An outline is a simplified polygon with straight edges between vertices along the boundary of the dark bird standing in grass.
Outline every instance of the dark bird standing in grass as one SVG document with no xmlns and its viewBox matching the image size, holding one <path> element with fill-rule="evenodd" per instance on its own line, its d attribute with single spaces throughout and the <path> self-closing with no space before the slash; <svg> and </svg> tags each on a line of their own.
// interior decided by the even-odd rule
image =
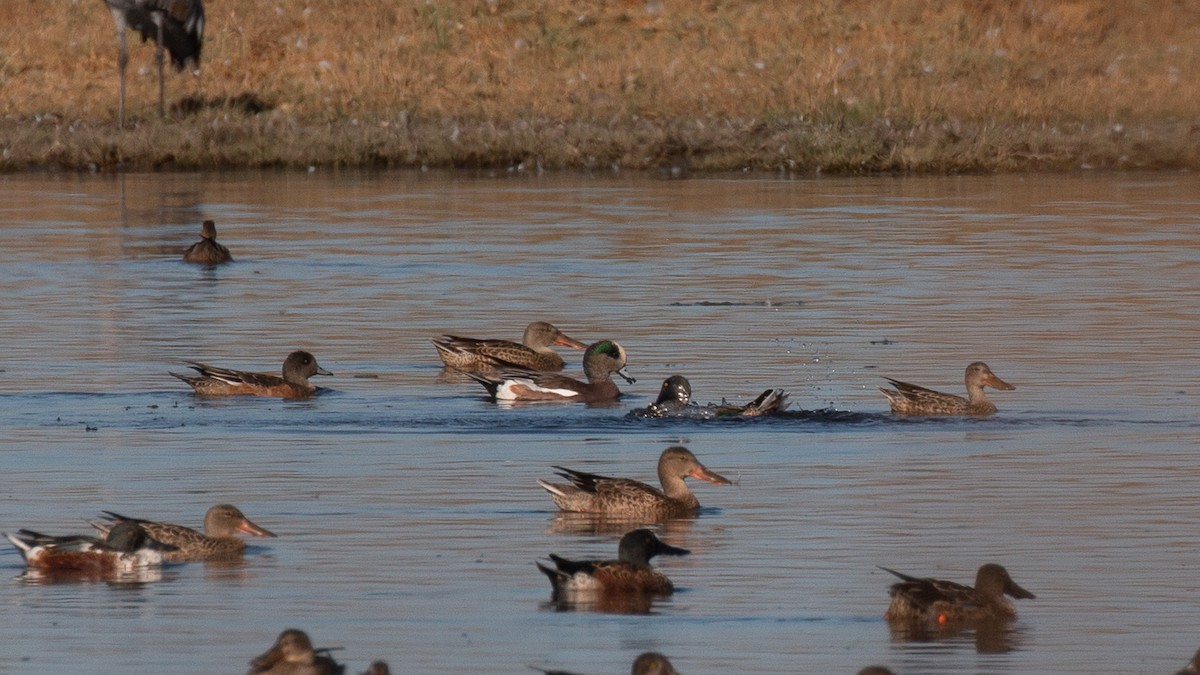
<svg viewBox="0 0 1200 675">
<path fill-rule="evenodd" d="M 155 40 L 160 91 L 159 100 L 159 116 L 165 116 L 164 72 L 164 48 L 169 52 L 172 64 L 177 71 L 182 71 L 190 60 L 198 69 L 202 43 L 205 17 L 201 0 L 104 0 L 115 20 L 118 41 L 119 101 L 119 127 L 125 128 L 125 74 L 129 58 L 126 41 L 126 29 L 138 30 L 144 40 Z"/>
</svg>

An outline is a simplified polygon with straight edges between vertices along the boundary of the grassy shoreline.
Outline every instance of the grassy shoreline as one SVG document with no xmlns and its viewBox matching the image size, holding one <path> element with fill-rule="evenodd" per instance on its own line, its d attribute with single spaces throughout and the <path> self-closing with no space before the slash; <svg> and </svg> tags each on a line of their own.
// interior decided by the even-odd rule
<svg viewBox="0 0 1200 675">
<path fill-rule="evenodd" d="M 1200 167 L 1200 83 L 1186 74 L 1200 72 L 1200 2 L 1159 3 L 1045 2 L 906 3 L 785 1 L 676 3 L 657 0 L 590 3 L 549 0 L 534 7 L 512 0 L 424 2 L 285 0 L 237 5 L 209 0 L 202 76 L 168 75 L 168 119 L 157 119 L 153 48 L 131 36 L 130 129 L 116 128 L 116 50 L 112 21 L 102 2 L 78 2 L 49 15 L 40 0 L 16 0 L 0 5 L 0 25 L 10 26 L 0 59 L 0 169 L 126 170 L 285 167 L 392 167 L 745 171 L 816 173 L 1057 171 L 1090 168 L 1169 169 Z"/>
</svg>

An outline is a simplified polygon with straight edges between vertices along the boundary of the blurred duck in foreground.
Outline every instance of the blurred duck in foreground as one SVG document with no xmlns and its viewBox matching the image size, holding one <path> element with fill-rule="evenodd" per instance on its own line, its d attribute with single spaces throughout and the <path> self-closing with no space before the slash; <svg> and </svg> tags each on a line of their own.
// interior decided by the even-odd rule
<svg viewBox="0 0 1200 675">
<path fill-rule="evenodd" d="M 1016 619 L 1016 611 L 1012 604 L 1004 598 L 1006 594 L 1014 598 L 1033 599 L 1034 595 L 1014 582 L 1005 568 L 998 564 L 990 563 L 979 567 L 974 587 L 938 579 L 912 577 L 884 567 L 880 568 L 901 579 L 890 587 L 891 603 L 884 617 L 891 622 L 910 622 L 942 626 L 977 622 Z"/>
<path fill-rule="evenodd" d="M 667 378 L 663 383 L 656 401 L 646 407 L 633 410 L 628 413 L 629 417 L 655 418 L 718 419 L 724 418 L 755 417 L 784 411 L 789 405 L 787 393 L 781 389 L 767 389 L 746 405 L 729 404 L 723 400 L 721 404 L 698 405 L 692 401 L 692 388 L 687 378 L 681 375 L 674 375 Z"/>
<path fill-rule="evenodd" d="M 317 393 L 318 388 L 309 382 L 309 377 L 316 375 L 332 376 L 332 373 L 320 367 L 312 354 L 306 351 L 298 350 L 288 355 L 283 364 L 281 377 L 273 374 L 242 371 L 212 366 L 194 361 L 186 361 L 199 375 L 186 375 L 170 372 L 169 374 L 189 384 L 199 396 L 222 396 L 249 395 L 290 399 L 307 398 Z"/>
<path fill-rule="evenodd" d="M 534 371 L 561 371 L 564 366 L 564 359 L 549 347 L 553 345 L 582 350 L 586 345 L 568 336 L 555 326 L 547 322 L 537 321 L 526 326 L 522 343 L 496 339 L 478 339 L 447 335 L 432 340 L 444 365 L 463 371 L 491 371 L 507 368 L 516 368 Z"/>
<path fill-rule="evenodd" d="M 650 566 L 649 560 L 658 555 L 686 555 L 690 551 L 665 544 L 648 529 L 638 529 L 625 534 L 619 543 L 617 560 L 571 560 L 552 554 L 548 557 L 556 565 L 553 569 L 538 562 L 537 567 L 551 580 L 555 600 L 581 595 L 669 595 L 675 590 L 672 582 L 660 571 Z"/>
<path fill-rule="evenodd" d="M 164 552 L 168 548 L 149 539 L 143 529 L 133 523 L 126 523 L 111 529 L 104 540 L 82 535 L 64 536 L 51 536 L 25 529 L 18 530 L 16 536 L 3 534 L 20 552 L 28 567 L 33 569 L 90 574 L 118 574 L 161 565 L 164 561 Z"/>
<path fill-rule="evenodd" d="M 299 629 L 287 629 L 280 634 L 275 643 L 268 651 L 252 660 L 248 675 L 341 675 L 344 671 L 344 666 L 336 663 L 327 653 L 328 650 L 315 650 L 307 634 Z"/>
<path fill-rule="evenodd" d="M 644 652 L 637 657 L 632 664 L 630 671 L 631 675 L 678 675 L 669 660 L 662 654 L 655 652 Z M 533 668 L 540 671 L 546 675 L 577 675 L 567 671 Z"/>
<path fill-rule="evenodd" d="M 183 261 L 212 266 L 232 262 L 232 257 L 228 248 L 216 241 L 216 228 L 213 220 L 205 220 L 202 225 L 200 240 L 189 247 L 183 255 Z"/>
<path fill-rule="evenodd" d="M 663 451 L 659 458 L 657 472 L 662 489 L 631 479 L 610 477 L 554 466 L 558 475 L 569 480 L 570 484 L 552 483 L 538 478 L 538 484 L 550 493 L 552 499 L 561 510 L 570 512 L 591 513 L 625 519 L 639 519 L 653 522 L 673 518 L 692 516 L 701 506 L 683 479 L 690 477 L 716 484 L 732 484 L 729 480 L 704 466 L 689 449 L 681 446 L 672 446 Z"/>
<path fill-rule="evenodd" d="M 1177 671 L 1176 675 L 1197 675 L 1200 671 L 1200 650 L 1198 650 L 1191 661 L 1181 670 Z"/>
<path fill-rule="evenodd" d="M 879 388 L 888 399 L 892 412 L 899 415 L 967 415 L 986 416 L 996 413 L 997 407 L 985 396 L 984 387 L 990 386 L 998 390 L 1015 390 L 1014 386 L 1001 379 L 983 362 L 975 362 L 966 367 L 965 382 L 968 394 L 967 398 L 951 394 L 943 393 L 890 378 L 886 378 L 895 389 Z"/>
<path fill-rule="evenodd" d="M 249 520 L 238 508 L 229 504 L 218 504 L 208 509 L 204 521 L 203 532 L 183 526 L 170 523 L 129 518 L 110 511 L 103 511 L 108 520 L 88 522 L 102 534 L 107 536 L 114 528 L 124 523 L 133 523 L 142 528 L 151 539 L 172 548 L 164 554 L 167 562 L 178 562 L 240 559 L 245 549 L 245 542 L 237 533 L 259 537 L 275 537 L 276 535 Z"/>
<path fill-rule="evenodd" d="M 630 383 L 636 382 L 621 371 L 627 360 L 625 349 L 615 341 L 604 340 L 591 345 L 586 349 L 583 359 L 583 367 L 587 381 L 583 382 L 561 374 L 518 369 L 503 369 L 494 373 L 462 371 L 485 387 L 492 398 L 498 401 L 548 401 L 593 403 L 615 401 L 622 394 L 610 377 L 614 372 Z"/>
</svg>

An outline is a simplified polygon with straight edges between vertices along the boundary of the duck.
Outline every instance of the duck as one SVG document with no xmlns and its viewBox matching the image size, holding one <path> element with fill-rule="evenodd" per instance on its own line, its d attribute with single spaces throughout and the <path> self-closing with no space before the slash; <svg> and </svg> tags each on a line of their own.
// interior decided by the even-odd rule
<svg viewBox="0 0 1200 675">
<path fill-rule="evenodd" d="M 683 479 L 690 477 L 721 485 L 730 485 L 731 481 L 703 465 L 687 447 L 671 445 L 662 452 L 658 461 L 657 472 L 662 489 L 629 478 L 615 478 L 554 466 L 558 475 L 569 480 L 570 484 L 552 483 L 538 478 L 537 483 L 548 492 L 556 505 L 563 511 L 601 514 L 607 516 L 646 520 L 654 522 L 674 518 L 693 516 L 701 505 Z"/>
<path fill-rule="evenodd" d="M 1176 675 L 1195 675 L 1200 672 L 1200 649 L 1195 654 L 1190 662 L 1181 670 L 1177 671 Z"/>
<path fill-rule="evenodd" d="M 998 409 L 985 395 L 983 386 L 990 386 L 998 390 L 1016 390 L 1014 386 L 997 377 L 986 363 L 978 361 L 966 366 L 965 379 L 968 398 L 941 392 L 889 378 L 885 378 L 895 389 L 879 388 L 889 401 L 892 412 L 899 415 L 963 415 L 986 416 L 994 414 Z"/>
<path fill-rule="evenodd" d="M 291 628 L 283 631 L 269 650 L 252 660 L 248 675 L 342 675 L 346 667 L 335 662 L 324 650 L 315 650 L 308 635 L 302 630 Z"/>
<path fill-rule="evenodd" d="M 52 536 L 26 529 L 18 530 L 16 536 L 2 533 L 18 550 L 29 568 L 59 572 L 76 572 L 86 574 L 120 574 L 163 565 L 164 553 L 168 548 L 150 540 L 145 531 L 134 523 L 126 523 L 112 529 L 103 540 L 85 535 Z"/>
<path fill-rule="evenodd" d="M 206 220 L 202 222 L 201 239 L 187 248 L 183 256 L 183 261 L 211 266 L 232 262 L 232 257 L 228 248 L 216 241 L 216 229 L 214 220 Z"/>
<path fill-rule="evenodd" d="M 479 339 L 449 335 L 444 335 L 432 341 L 442 361 L 446 366 L 463 371 L 492 371 L 505 368 L 517 368 L 535 371 L 561 371 L 564 366 L 564 359 L 549 346 L 556 345 L 581 350 L 586 348 L 585 344 L 565 334 L 553 324 L 542 321 L 534 321 L 527 326 L 521 343 L 498 339 Z"/>
<path fill-rule="evenodd" d="M 637 657 L 632 664 L 631 669 L 631 675 L 678 675 L 673 666 L 666 656 L 657 652 L 644 652 Z"/>
<path fill-rule="evenodd" d="M 289 354 L 283 364 L 281 376 L 265 373 L 250 372 L 212 366 L 195 361 L 184 361 L 200 375 L 188 375 L 171 372 L 169 374 L 189 384 L 199 396 L 220 396 L 249 395 L 290 399 L 301 399 L 310 397 L 317 393 L 318 388 L 309 382 L 309 377 L 316 375 L 332 376 L 332 373 L 319 366 L 314 356 L 307 351 L 297 350 Z"/>
<path fill-rule="evenodd" d="M 521 369 L 502 369 L 494 373 L 461 371 L 484 386 L 488 391 L 492 399 L 499 401 L 548 401 L 598 403 L 615 401 L 622 394 L 610 376 L 615 373 L 631 384 L 637 381 L 620 371 L 627 362 L 626 350 L 614 340 L 601 340 L 587 347 L 583 359 L 583 367 L 587 381 L 582 381 L 557 373 L 540 372 Z"/>
<path fill-rule="evenodd" d="M 550 579 L 555 599 L 581 594 L 651 595 L 664 596 L 674 593 L 674 585 L 666 575 L 648 563 L 656 555 L 687 555 L 690 551 L 669 545 L 659 540 L 649 529 L 636 529 L 624 535 L 618 544 L 618 560 L 570 560 L 551 553 L 549 557 L 556 567 L 551 568 L 538 561 L 537 568 Z"/>
<path fill-rule="evenodd" d="M 724 401 L 720 404 L 697 405 L 692 400 L 692 388 L 687 378 L 681 375 L 672 375 L 664 380 L 657 399 L 646 407 L 630 411 L 627 416 L 638 418 L 681 418 L 706 420 L 723 418 L 756 417 L 784 411 L 789 406 L 788 395 L 784 389 L 767 389 L 746 405 L 730 404 Z"/>
<path fill-rule="evenodd" d="M 173 549 L 165 553 L 165 560 L 169 562 L 185 562 L 240 559 L 245 549 L 245 541 L 237 533 L 260 537 L 276 537 L 277 535 L 251 521 L 236 507 L 230 504 L 217 504 L 207 510 L 204 520 L 203 532 L 177 524 L 130 518 L 111 511 L 104 511 L 107 521 L 88 521 L 101 535 L 106 535 L 115 527 L 123 523 L 134 523 L 141 527 L 150 538 Z"/>
<path fill-rule="evenodd" d="M 892 599 L 884 618 L 891 622 L 931 623 L 939 625 L 973 623 L 991 620 L 1011 620 L 1016 618 L 1015 607 L 1002 596 L 1007 595 L 1019 599 L 1035 599 L 1035 595 L 1015 583 L 1006 569 L 999 564 L 989 563 L 978 568 L 974 587 L 943 580 L 913 577 L 884 567 L 879 568 L 903 580 L 892 585 L 889 593 Z"/>
</svg>

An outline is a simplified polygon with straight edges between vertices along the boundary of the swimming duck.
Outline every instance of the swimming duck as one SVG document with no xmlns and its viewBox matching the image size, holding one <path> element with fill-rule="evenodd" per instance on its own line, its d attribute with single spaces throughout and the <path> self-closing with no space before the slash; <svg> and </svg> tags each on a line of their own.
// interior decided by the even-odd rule
<svg viewBox="0 0 1200 675">
<path fill-rule="evenodd" d="M 716 484 L 732 484 L 729 480 L 705 467 L 690 450 L 681 446 L 671 446 L 660 454 L 657 471 L 662 490 L 632 479 L 610 477 L 554 466 L 558 475 L 570 480 L 570 484 L 558 484 L 539 479 L 538 484 L 549 492 L 554 502 L 564 511 L 602 514 L 608 516 L 656 521 L 694 515 L 700 504 L 683 479 L 690 477 Z"/>
<path fill-rule="evenodd" d="M 644 652 L 637 657 L 633 663 L 631 669 L 631 675 L 679 675 L 670 662 L 665 656 L 660 653 L 654 652 Z"/>
<path fill-rule="evenodd" d="M 245 548 L 245 541 L 237 533 L 261 537 L 276 537 L 276 535 L 252 522 L 235 506 L 228 504 L 218 504 L 208 510 L 204 520 L 203 533 L 194 529 L 170 523 L 129 518 L 110 511 L 103 511 L 109 521 L 89 521 L 100 533 L 105 534 L 121 523 L 134 523 L 140 526 L 150 538 L 175 549 L 165 553 L 165 559 L 170 562 L 180 562 L 214 560 L 227 560 L 240 558 Z"/>
<path fill-rule="evenodd" d="M 1181 670 L 1177 671 L 1176 675 L 1195 675 L 1200 672 L 1200 650 L 1198 650 L 1191 661 Z"/>
<path fill-rule="evenodd" d="M 619 543 L 617 560 L 569 560 L 553 554 L 549 556 L 555 565 L 554 570 L 538 562 L 537 567 L 551 580 L 555 598 L 577 594 L 612 594 L 669 595 L 675 590 L 672 582 L 660 571 L 650 566 L 649 560 L 658 555 L 686 555 L 690 551 L 665 544 L 648 529 L 638 529 L 625 534 Z"/>
<path fill-rule="evenodd" d="M 233 261 L 228 248 L 216 241 L 216 228 L 213 220 L 205 220 L 202 225 L 201 239 L 186 250 L 183 256 L 184 261 L 212 266 Z"/>
<path fill-rule="evenodd" d="M 282 377 L 273 374 L 249 372 L 217 367 L 194 361 L 185 361 L 200 375 L 186 375 L 170 372 L 169 374 L 189 384 L 198 396 L 210 396 L 250 395 L 291 399 L 307 398 L 316 393 L 317 387 L 308 382 L 309 377 L 316 375 L 332 376 L 332 373 L 320 367 L 313 355 L 306 351 L 298 350 L 288 355 L 283 364 Z"/>
<path fill-rule="evenodd" d="M 143 529 L 131 522 L 111 529 L 104 540 L 82 535 L 62 536 L 51 536 L 25 529 L 18 530 L 15 536 L 4 533 L 5 537 L 16 547 L 30 568 L 44 570 L 98 574 L 110 574 L 124 573 L 160 565 L 164 562 L 164 547 L 150 540 Z"/>
<path fill-rule="evenodd" d="M 534 371 L 561 371 L 564 366 L 564 359 L 549 347 L 555 345 L 584 350 L 586 345 L 566 335 L 555 326 L 547 322 L 539 321 L 528 324 L 525 330 L 522 343 L 496 339 L 478 339 L 448 335 L 432 340 L 444 365 L 463 371 L 495 370 L 514 367 Z"/>
<path fill-rule="evenodd" d="M 495 373 L 463 371 L 470 377 L 481 383 L 495 400 L 512 401 L 606 402 L 616 400 L 622 394 L 610 377 L 614 372 L 631 384 L 636 381 L 620 371 L 626 364 L 626 353 L 623 347 L 615 341 L 603 340 L 590 345 L 586 350 L 583 359 L 583 367 L 587 381 L 583 382 L 561 374 L 515 369 L 503 369 Z"/>
<path fill-rule="evenodd" d="M 891 604 L 884 617 L 889 621 L 945 624 L 970 623 L 988 620 L 1010 620 L 1016 617 L 1015 608 L 1002 596 L 1006 594 L 1014 598 L 1032 599 L 1036 596 L 1014 583 L 1005 567 L 989 562 L 978 569 L 974 587 L 937 579 L 912 577 L 884 567 L 879 567 L 901 579 L 890 587 Z"/>
<path fill-rule="evenodd" d="M 303 631 L 296 629 L 287 629 L 280 634 L 272 647 L 266 652 L 252 660 L 248 675 L 341 675 L 344 671 L 344 666 L 337 663 L 321 650 L 315 650 L 308 635 Z"/>
<path fill-rule="evenodd" d="M 886 378 L 896 389 L 879 388 L 881 392 L 888 398 L 892 412 L 901 415 L 973 415 L 984 416 L 994 414 L 998 408 L 985 396 L 984 386 L 990 386 L 998 390 L 1015 390 L 1014 386 L 1002 380 L 983 362 L 975 362 L 966 367 L 965 378 L 968 398 L 936 391 L 890 378 Z"/>
<path fill-rule="evenodd" d="M 687 378 L 681 375 L 673 375 L 664 380 L 656 401 L 646 407 L 630 411 L 627 416 L 643 418 L 660 418 L 664 417 L 698 419 L 711 419 L 741 417 L 755 417 L 784 411 L 789 404 L 787 393 L 781 389 L 767 389 L 752 401 L 744 405 L 729 404 L 723 401 L 719 404 L 698 405 L 692 402 L 692 388 Z"/>
</svg>

